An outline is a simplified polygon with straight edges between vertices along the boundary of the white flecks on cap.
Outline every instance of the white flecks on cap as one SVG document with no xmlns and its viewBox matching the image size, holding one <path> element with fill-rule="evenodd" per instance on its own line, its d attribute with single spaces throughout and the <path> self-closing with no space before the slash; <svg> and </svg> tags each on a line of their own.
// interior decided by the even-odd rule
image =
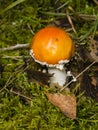
<svg viewBox="0 0 98 130">
<path fill-rule="evenodd" d="M 30 50 L 30 55 L 33 57 L 34 61 L 42 65 L 46 65 L 48 67 L 55 67 L 61 70 L 63 69 L 64 64 L 68 63 L 70 61 L 68 60 L 61 60 L 57 63 L 59 64 L 49 64 L 46 62 L 42 62 L 38 60 L 35 59 L 34 55 L 33 50 Z"/>
</svg>

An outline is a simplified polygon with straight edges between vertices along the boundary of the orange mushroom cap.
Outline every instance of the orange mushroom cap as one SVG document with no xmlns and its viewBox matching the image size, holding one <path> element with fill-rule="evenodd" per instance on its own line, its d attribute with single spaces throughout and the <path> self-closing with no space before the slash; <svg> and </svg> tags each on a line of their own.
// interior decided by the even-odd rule
<svg viewBox="0 0 98 130">
<path fill-rule="evenodd" d="M 73 42 L 67 33 L 63 30 L 59 28 L 55 27 L 48 27 L 41 29 L 34 37 L 32 40 L 31 45 L 31 53 L 33 54 L 31 54 L 36 61 L 41 62 L 45 62 L 46 64 L 50 64 L 54 65 L 59 63 L 59 62 L 64 60 L 68 60 L 73 56 L 74 52 L 74 44 Z"/>
</svg>

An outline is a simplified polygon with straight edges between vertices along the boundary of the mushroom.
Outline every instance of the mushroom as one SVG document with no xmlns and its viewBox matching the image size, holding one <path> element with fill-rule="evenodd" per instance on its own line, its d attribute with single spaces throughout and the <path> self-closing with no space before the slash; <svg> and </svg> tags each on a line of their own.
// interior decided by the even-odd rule
<svg viewBox="0 0 98 130">
<path fill-rule="evenodd" d="M 30 54 L 36 62 L 42 65 L 46 65 L 48 69 L 48 73 L 53 75 L 54 76 L 50 77 L 50 82 L 53 83 L 58 83 L 58 85 L 62 86 L 66 83 L 67 73 L 65 69 L 64 65 L 69 62 L 69 61 L 74 54 L 74 44 L 70 37 L 69 36 L 65 31 L 60 28 L 56 27 L 46 27 L 37 32 L 33 38 L 31 42 Z"/>
</svg>

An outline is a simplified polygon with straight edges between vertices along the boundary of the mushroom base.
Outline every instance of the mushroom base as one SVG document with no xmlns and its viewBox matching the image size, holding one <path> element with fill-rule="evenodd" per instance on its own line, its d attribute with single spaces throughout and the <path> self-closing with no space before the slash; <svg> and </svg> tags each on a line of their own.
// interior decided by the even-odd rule
<svg viewBox="0 0 98 130">
<path fill-rule="evenodd" d="M 57 83 L 59 84 L 57 85 L 63 86 L 64 86 L 64 85 L 66 82 L 67 74 L 65 69 L 63 68 L 62 70 L 58 68 L 49 67 L 48 70 L 49 75 L 50 74 L 54 74 L 52 75 L 54 76 L 50 77 L 50 82 L 54 84 Z"/>
<path fill-rule="evenodd" d="M 63 86 L 64 86 L 68 78 L 68 77 L 72 77 L 72 82 L 75 82 L 76 80 L 76 79 L 71 72 L 72 71 L 66 71 L 66 70 L 63 65 L 61 70 L 61 68 L 48 67 L 48 73 L 50 74 L 54 74 L 52 75 L 54 76 L 50 77 L 50 81 L 53 85 L 54 84 L 58 83 L 58 85 Z"/>
</svg>

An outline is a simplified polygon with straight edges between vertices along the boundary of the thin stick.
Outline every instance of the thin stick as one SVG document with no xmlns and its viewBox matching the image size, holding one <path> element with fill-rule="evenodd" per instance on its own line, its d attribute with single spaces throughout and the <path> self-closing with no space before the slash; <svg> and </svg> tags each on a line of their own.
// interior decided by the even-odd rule
<svg viewBox="0 0 98 130">
<path fill-rule="evenodd" d="M 93 65 L 97 62 L 95 61 L 94 61 L 81 72 L 74 78 L 77 79 L 85 72 Z M 73 78 L 69 83 L 68 81 L 68 85 L 67 83 L 63 88 L 60 89 L 60 93 L 61 92 L 73 82 Z"/>
<path fill-rule="evenodd" d="M 0 48 L 0 51 L 9 51 L 18 49 L 27 48 L 29 47 L 29 43 L 25 43 L 27 44 L 19 44 L 5 48 Z"/>
<path fill-rule="evenodd" d="M 31 98 L 24 95 L 18 92 L 16 92 L 11 89 L 10 92 L 20 96 L 31 101 L 32 99 Z"/>
<path fill-rule="evenodd" d="M 30 56 L 23 56 L 25 55 L 21 56 L 13 56 L 5 55 L 0 58 L 7 59 L 15 59 L 16 60 L 26 58 L 30 58 Z"/>
</svg>

